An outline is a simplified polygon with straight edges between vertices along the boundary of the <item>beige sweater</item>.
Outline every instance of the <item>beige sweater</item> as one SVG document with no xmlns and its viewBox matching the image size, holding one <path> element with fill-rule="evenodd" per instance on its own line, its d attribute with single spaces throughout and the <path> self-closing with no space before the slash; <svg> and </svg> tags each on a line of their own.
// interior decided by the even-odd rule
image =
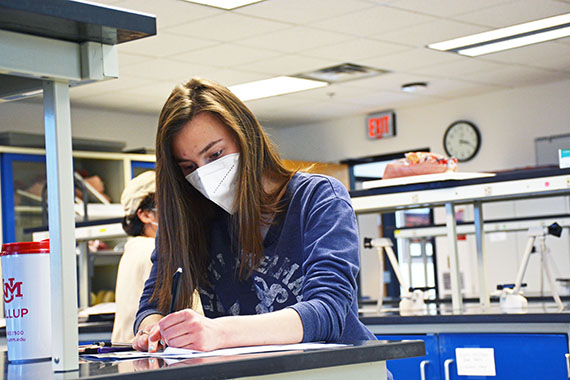
<svg viewBox="0 0 570 380">
<path fill-rule="evenodd" d="M 140 297 L 143 291 L 145 282 L 149 275 L 152 265 L 150 258 L 155 246 L 155 239 L 142 236 L 129 238 L 125 245 L 123 254 L 119 263 L 116 285 L 115 295 L 116 309 L 111 341 L 114 343 L 129 343 L 134 339 L 133 328 L 134 321 L 138 309 Z M 197 290 L 193 296 L 193 309 L 203 315 L 203 310 Z"/>
<path fill-rule="evenodd" d="M 111 341 L 114 343 L 124 343 L 131 342 L 134 337 L 133 330 L 134 321 L 139 304 L 139 300 L 143 290 L 145 282 L 149 275 L 152 264 L 150 258 L 155 246 L 155 242 L 154 238 L 140 236 L 130 238 L 125 245 L 123 254 L 119 263 L 117 275 L 115 295 L 116 309 Z"/>
</svg>

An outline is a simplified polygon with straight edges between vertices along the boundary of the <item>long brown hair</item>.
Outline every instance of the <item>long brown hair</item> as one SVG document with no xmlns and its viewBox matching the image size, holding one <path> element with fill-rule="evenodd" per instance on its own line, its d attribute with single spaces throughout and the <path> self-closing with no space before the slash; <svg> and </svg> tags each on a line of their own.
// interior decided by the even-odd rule
<svg viewBox="0 0 570 380">
<path fill-rule="evenodd" d="M 172 146 L 173 140 L 189 121 L 202 112 L 210 112 L 232 130 L 240 151 L 239 171 L 235 202 L 236 211 L 232 218 L 232 230 L 237 233 L 240 254 L 239 279 L 247 278 L 263 257 L 263 241 L 259 227 L 268 222 L 262 218 L 278 213 L 283 205 L 281 201 L 293 172 L 285 168 L 274 146 L 251 111 L 236 96 L 223 86 L 207 80 L 195 78 L 178 86 L 173 90 L 162 109 L 159 120 L 156 140 L 157 198 L 160 230 L 158 236 L 158 276 L 153 298 L 158 300 L 158 309 L 166 313 L 170 302 L 172 275 L 179 266 L 184 270 L 176 309 L 190 307 L 194 290 L 201 284 L 207 283 L 207 268 L 209 261 L 208 223 L 216 213 L 214 206 L 187 182 L 173 155 Z M 265 191 L 262 181 L 269 181 L 275 185 L 269 193 Z"/>
</svg>

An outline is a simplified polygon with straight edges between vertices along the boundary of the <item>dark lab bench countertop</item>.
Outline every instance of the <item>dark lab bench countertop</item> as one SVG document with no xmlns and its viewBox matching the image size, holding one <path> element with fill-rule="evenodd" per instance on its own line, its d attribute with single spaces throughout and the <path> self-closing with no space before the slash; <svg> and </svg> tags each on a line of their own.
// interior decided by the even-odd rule
<svg viewBox="0 0 570 380">
<path fill-rule="evenodd" d="M 381 335 L 388 334 L 409 334 L 442 333 L 446 332 L 455 333 L 467 332 L 492 333 L 566 333 L 570 332 L 570 313 L 568 306 L 561 311 L 555 307 L 553 303 L 541 303 L 535 304 L 531 303 L 526 313 L 502 313 L 498 305 L 492 304 L 488 310 L 481 310 L 478 305 L 468 305 L 462 313 L 454 313 L 448 305 L 441 305 L 429 308 L 426 312 L 403 316 L 396 310 L 379 314 L 371 308 L 364 309 L 359 318 L 373 333 Z"/>
<path fill-rule="evenodd" d="M 532 313 L 510 314 L 460 314 L 438 315 L 413 315 L 401 316 L 396 313 L 392 314 L 368 315 L 361 316 L 360 320 L 366 325 L 397 324 L 432 324 L 436 323 L 440 324 L 462 324 L 466 323 L 470 324 L 477 323 L 570 323 L 570 313 L 565 312 L 559 313 Z"/>
<path fill-rule="evenodd" d="M 239 355 L 234 356 L 191 359 L 169 365 L 162 359 L 149 358 L 126 361 L 104 362 L 89 362 L 80 360 L 79 371 L 67 373 L 65 379 L 146 379 L 153 380 L 158 378 L 162 380 L 187 378 L 196 379 L 222 379 L 269 375 L 289 372 L 368 363 L 426 355 L 423 341 L 361 341 L 348 346 L 326 349 Z M 5 352 L 3 353 L 4 364 L 3 379 L 29 378 L 39 379 L 58 378 L 57 375 L 52 376 L 50 361 L 21 365 L 8 364 Z"/>
<path fill-rule="evenodd" d="M 570 308 L 567 302 L 564 310 L 559 310 L 553 302 L 530 302 L 526 312 L 518 313 L 506 313 L 502 312 L 497 303 L 492 303 L 490 307 L 486 310 L 481 309 L 480 304 L 464 304 L 464 310 L 460 313 L 455 312 L 451 309 L 451 305 L 445 303 L 428 305 L 427 310 L 423 312 L 414 313 L 409 315 L 401 315 L 396 308 L 386 308 L 384 312 L 380 314 L 376 312 L 375 306 L 370 305 L 360 309 L 360 320 L 367 325 L 390 324 L 462 324 L 466 323 L 470 324 L 503 323 L 570 323 Z"/>
</svg>

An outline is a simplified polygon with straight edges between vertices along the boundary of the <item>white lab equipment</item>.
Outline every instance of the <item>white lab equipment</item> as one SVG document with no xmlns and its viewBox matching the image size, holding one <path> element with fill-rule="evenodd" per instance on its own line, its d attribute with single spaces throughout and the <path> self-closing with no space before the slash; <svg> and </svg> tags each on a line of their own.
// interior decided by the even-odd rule
<svg viewBox="0 0 570 380">
<path fill-rule="evenodd" d="M 386 238 L 364 238 L 364 248 L 376 248 L 378 254 L 380 269 L 380 282 L 378 299 L 377 304 L 377 312 L 381 312 L 384 295 L 384 281 L 383 276 L 384 272 L 383 249 L 386 253 L 402 289 L 401 300 L 399 304 L 399 309 L 400 315 L 410 315 L 425 312 L 426 308 L 423 291 L 419 289 L 411 290 L 404 280 L 400 271 L 398 262 L 392 247 L 393 245 L 390 239 Z"/>
<path fill-rule="evenodd" d="M 503 312 L 508 313 L 521 313 L 526 311 L 528 305 L 528 301 L 522 294 L 521 287 L 523 286 L 522 281 L 536 241 L 539 255 L 540 253 L 543 270 L 551 289 L 553 297 L 557 305 L 560 310 L 565 309 L 558 293 L 557 286 L 550 270 L 550 251 L 546 244 L 545 237 L 549 235 L 560 237 L 562 232 L 562 228 L 558 223 L 554 223 L 546 227 L 531 227 L 528 231 L 528 238 L 527 243 L 521 264 L 519 268 L 516 280 L 513 288 L 503 286 L 500 295 L 500 307 Z"/>
</svg>

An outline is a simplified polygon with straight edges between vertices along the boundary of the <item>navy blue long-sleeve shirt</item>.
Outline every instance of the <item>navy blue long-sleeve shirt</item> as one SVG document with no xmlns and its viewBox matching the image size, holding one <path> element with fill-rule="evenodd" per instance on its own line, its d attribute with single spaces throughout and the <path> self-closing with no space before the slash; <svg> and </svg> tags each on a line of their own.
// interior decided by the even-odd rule
<svg viewBox="0 0 570 380">
<path fill-rule="evenodd" d="M 346 188 L 336 179 L 322 175 L 298 173 L 292 177 L 287 189 L 288 207 L 283 213 L 276 216 L 264 239 L 264 258 L 248 279 L 239 281 L 236 270 L 239 256 L 230 236 L 229 228 L 230 216 L 225 215 L 215 220 L 210 227 L 210 263 L 208 267 L 209 285 L 200 287 L 199 291 L 205 316 L 211 318 L 232 315 L 250 315 L 274 311 L 289 307 L 297 311 L 302 321 L 304 332 L 303 342 L 317 341 L 340 342 L 375 339 L 374 335 L 358 320 L 356 283 L 355 279 L 359 266 L 358 246 L 359 242 L 355 215 Z M 154 264 L 142 296 L 134 327 L 136 332 L 143 318 L 149 315 L 159 313 L 154 303 L 150 301 L 156 281 L 158 256 L 155 251 L 152 258 Z"/>
</svg>

